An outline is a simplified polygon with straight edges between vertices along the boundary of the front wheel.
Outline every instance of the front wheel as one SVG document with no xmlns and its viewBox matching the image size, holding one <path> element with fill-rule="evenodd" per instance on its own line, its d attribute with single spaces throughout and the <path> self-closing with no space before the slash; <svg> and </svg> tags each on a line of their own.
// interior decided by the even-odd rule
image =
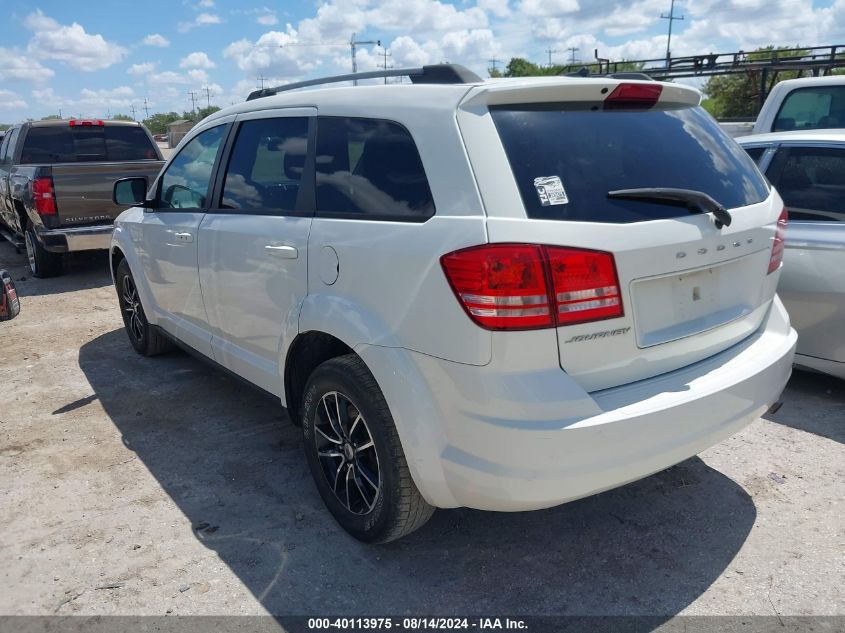
<svg viewBox="0 0 845 633">
<path fill-rule="evenodd" d="M 53 253 L 45 250 L 36 237 L 35 231 L 31 223 L 27 225 L 24 233 L 26 253 L 33 276 L 40 278 L 47 278 L 61 275 L 62 271 L 62 256 L 58 253 Z"/>
<path fill-rule="evenodd" d="M 359 540 L 370 543 L 382 543 L 397 539 L 421 527 L 433 514 L 434 508 L 425 501 L 412 480 L 393 420 L 383 395 L 370 371 L 357 355 L 351 354 L 324 362 L 312 373 L 305 390 L 303 424 L 304 444 L 309 467 L 320 494 L 332 515 L 344 529 Z"/>
<path fill-rule="evenodd" d="M 158 329 L 153 327 L 148 322 L 138 292 L 136 283 L 126 260 L 122 259 L 118 265 L 115 274 L 115 281 L 118 297 L 126 332 L 134 349 L 140 354 L 146 356 L 153 356 L 168 351 L 172 348 L 172 344 Z"/>
</svg>

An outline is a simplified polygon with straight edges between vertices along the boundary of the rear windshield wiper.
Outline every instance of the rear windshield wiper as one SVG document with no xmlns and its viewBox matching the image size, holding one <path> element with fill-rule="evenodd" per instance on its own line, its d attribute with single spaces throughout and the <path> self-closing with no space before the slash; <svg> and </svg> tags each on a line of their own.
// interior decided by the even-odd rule
<svg viewBox="0 0 845 633">
<path fill-rule="evenodd" d="M 607 192 L 607 198 L 645 201 L 676 206 L 685 207 L 692 213 L 713 213 L 716 219 L 716 227 L 729 226 L 733 219 L 727 209 L 707 194 L 701 191 L 675 188 L 657 188 L 643 188 L 616 190 Z"/>
</svg>

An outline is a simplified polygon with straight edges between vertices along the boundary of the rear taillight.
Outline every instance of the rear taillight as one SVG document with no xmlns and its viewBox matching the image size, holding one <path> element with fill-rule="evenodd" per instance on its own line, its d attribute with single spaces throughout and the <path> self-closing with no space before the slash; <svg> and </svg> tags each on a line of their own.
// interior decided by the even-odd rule
<svg viewBox="0 0 845 633">
<path fill-rule="evenodd" d="M 613 255 L 605 252 L 553 247 L 545 247 L 553 283 L 557 308 L 557 319 L 559 326 L 583 322 L 623 316 L 621 294 Z"/>
<path fill-rule="evenodd" d="M 617 317 L 624 315 L 613 255 L 605 252 L 527 244 L 489 244 L 456 251 L 441 257 L 444 272 L 458 299 L 472 320 L 484 328 L 513 330 L 545 328 Z"/>
<path fill-rule="evenodd" d="M 776 230 L 773 242 L 768 269 L 768 274 L 778 270 L 783 260 L 784 250 L 784 243 L 788 221 L 788 213 L 785 207 L 781 213 L 777 221 Z"/>
<path fill-rule="evenodd" d="M 35 178 L 32 183 L 32 188 L 34 203 L 37 213 L 42 216 L 47 215 L 55 215 L 57 211 L 52 177 L 43 177 Z"/>
<path fill-rule="evenodd" d="M 607 110 L 616 109 L 647 109 L 653 107 L 657 102 L 661 95 L 663 87 L 659 84 L 635 83 L 620 83 L 616 87 L 605 99 L 603 103 L 603 109 Z"/>
<path fill-rule="evenodd" d="M 78 119 L 72 119 L 68 122 L 70 127 L 85 126 L 104 126 L 104 122 L 101 120 L 96 120 L 92 119 L 88 120 Z"/>
</svg>

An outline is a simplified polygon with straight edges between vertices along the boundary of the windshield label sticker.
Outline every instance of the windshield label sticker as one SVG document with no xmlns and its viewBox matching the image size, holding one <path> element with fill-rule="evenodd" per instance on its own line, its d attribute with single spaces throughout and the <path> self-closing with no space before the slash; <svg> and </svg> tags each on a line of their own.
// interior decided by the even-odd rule
<svg viewBox="0 0 845 633">
<path fill-rule="evenodd" d="M 567 204 L 569 201 L 561 180 L 559 176 L 553 176 L 549 177 L 539 177 L 534 179 L 534 185 L 542 206 L 547 206 Z"/>
</svg>

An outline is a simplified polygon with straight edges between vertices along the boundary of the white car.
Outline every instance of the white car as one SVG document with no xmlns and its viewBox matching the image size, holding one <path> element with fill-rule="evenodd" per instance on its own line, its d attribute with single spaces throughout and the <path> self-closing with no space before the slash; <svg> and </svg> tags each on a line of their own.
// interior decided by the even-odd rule
<svg viewBox="0 0 845 633">
<path fill-rule="evenodd" d="M 845 276 L 841 272 L 845 266 L 845 130 L 809 130 L 747 136 L 737 140 L 758 163 L 759 167 L 782 196 L 789 210 L 791 222 L 785 245 L 784 265 L 779 290 L 799 337 L 795 360 L 798 365 L 845 379 Z"/>
<path fill-rule="evenodd" d="M 321 496 L 338 522 L 359 540 L 383 543 L 422 526 L 436 507 L 520 511 L 553 506 L 633 481 L 687 459 L 742 428 L 775 404 L 790 374 L 796 335 L 776 294 L 786 217 L 782 202 L 748 157 L 699 106 L 700 93 L 681 85 L 614 78 L 537 78 L 486 82 L 461 67 L 437 66 L 406 70 L 412 84 L 300 88 L 314 81 L 261 92 L 211 116 L 191 130 L 145 195 L 145 181 L 131 178 L 115 184 L 115 199 L 137 204 L 117 219 L 110 257 L 130 342 L 141 354 L 156 355 L 175 341 L 279 398 L 303 433 L 307 459 Z"/>
</svg>

